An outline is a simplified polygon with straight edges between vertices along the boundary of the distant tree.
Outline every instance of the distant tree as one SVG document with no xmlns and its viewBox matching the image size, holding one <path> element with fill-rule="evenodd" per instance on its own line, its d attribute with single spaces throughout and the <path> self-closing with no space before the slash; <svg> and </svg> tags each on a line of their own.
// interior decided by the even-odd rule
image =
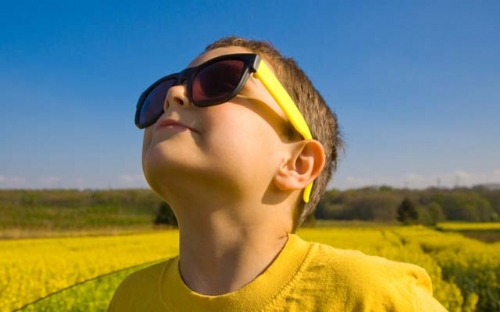
<svg viewBox="0 0 500 312">
<path fill-rule="evenodd" d="M 420 205 L 416 208 L 418 215 L 418 223 L 428 226 L 436 226 L 438 222 L 444 221 L 445 217 L 441 207 L 438 203 L 434 202 L 429 203 L 431 204 L 425 205 Z"/>
<path fill-rule="evenodd" d="M 493 211 L 491 218 L 492 221 L 500 221 L 500 189 L 498 189 L 490 190 L 482 188 L 484 189 L 477 189 L 476 191 L 484 198 L 488 200 Z"/>
<path fill-rule="evenodd" d="M 418 219 L 418 214 L 416 206 L 411 199 L 407 196 L 406 196 L 398 207 L 397 212 L 397 220 L 405 224 L 415 224 Z"/>
<path fill-rule="evenodd" d="M 418 219 L 416 223 L 421 224 L 428 226 L 433 226 L 437 224 L 430 214 L 426 206 L 417 206 L 416 209 L 418 215 Z"/>
<path fill-rule="evenodd" d="M 392 192 L 394 189 L 391 187 L 386 185 L 382 185 L 381 187 L 380 185 L 379 191 L 384 192 Z"/>
<path fill-rule="evenodd" d="M 362 194 L 353 198 L 346 202 L 344 214 L 346 219 L 355 220 L 361 220 L 392 221 L 395 217 L 395 208 L 399 200 L 390 194 L 377 191 L 372 193 Z"/>
<path fill-rule="evenodd" d="M 314 212 L 314 215 L 315 219 L 327 219 L 326 216 L 325 210 L 326 210 L 327 203 L 323 197 L 318 203 Z"/>
<path fill-rule="evenodd" d="M 456 220 L 474 222 L 486 222 L 494 220 L 494 211 L 489 201 L 478 193 L 469 190 L 459 189 L 455 189 L 443 196 L 443 200 L 441 205 L 448 220 Z"/>
<path fill-rule="evenodd" d="M 154 222 L 155 225 L 163 225 L 178 226 L 177 220 L 174 213 L 171 208 L 167 203 L 163 201 L 159 204 L 157 213 Z"/>
<path fill-rule="evenodd" d="M 439 222 L 446 220 L 446 218 L 443 211 L 441 206 L 437 203 L 435 202 L 431 202 L 430 204 L 426 206 L 426 208 L 433 222 L 432 226 L 433 225 L 435 225 Z"/>
</svg>

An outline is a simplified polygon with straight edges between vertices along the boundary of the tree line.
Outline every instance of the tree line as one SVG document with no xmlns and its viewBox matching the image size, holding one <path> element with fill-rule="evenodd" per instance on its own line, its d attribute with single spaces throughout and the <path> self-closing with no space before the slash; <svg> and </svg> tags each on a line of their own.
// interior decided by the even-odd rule
<svg viewBox="0 0 500 312">
<path fill-rule="evenodd" d="M 417 223 L 431 225 L 443 221 L 500 222 L 500 190 L 478 186 L 470 188 L 455 188 L 451 189 L 431 188 L 422 190 L 400 189 L 384 186 L 345 190 L 330 190 L 325 193 L 312 218 L 335 220 L 354 220 L 388 222 Z M 117 189 L 115 190 L 0 190 L 0 229 L 15 225 L 28 227 L 32 224 L 43 224 L 45 218 L 57 229 L 58 218 L 64 218 L 68 224 L 81 224 L 81 228 L 93 223 L 97 226 L 108 225 L 125 225 L 134 223 L 178 225 L 170 206 L 149 189 Z M 74 222 L 82 219 L 88 222 Z"/>
<path fill-rule="evenodd" d="M 386 222 L 397 221 L 405 223 L 417 223 L 429 225 L 433 225 L 438 222 L 445 221 L 490 222 L 500 221 L 500 190 L 478 186 L 470 188 L 455 188 L 451 189 L 431 188 L 420 190 L 400 189 L 384 186 L 342 191 L 336 190 L 327 191 L 318 205 L 315 215 L 316 219 L 355 220 L 378 221 Z"/>
</svg>

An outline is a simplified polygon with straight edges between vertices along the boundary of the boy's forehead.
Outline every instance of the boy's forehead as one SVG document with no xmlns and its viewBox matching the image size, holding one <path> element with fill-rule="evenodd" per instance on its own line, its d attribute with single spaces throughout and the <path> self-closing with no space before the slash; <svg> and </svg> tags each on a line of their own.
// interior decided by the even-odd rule
<svg viewBox="0 0 500 312">
<path fill-rule="evenodd" d="M 223 47 L 208 51 L 203 53 L 194 59 L 188 66 L 188 67 L 192 67 L 197 66 L 207 61 L 216 57 L 229 54 L 244 53 L 252 53 L 252 51 L 248 49 L 242 47 L 236 46 L 232 46 L 228 47 Z"/>
</svg>

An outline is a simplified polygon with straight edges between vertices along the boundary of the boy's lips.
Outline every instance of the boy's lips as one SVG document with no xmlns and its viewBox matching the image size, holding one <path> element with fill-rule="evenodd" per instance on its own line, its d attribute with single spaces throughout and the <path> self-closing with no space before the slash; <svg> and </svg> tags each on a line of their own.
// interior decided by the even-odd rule
<svg viewBox="0 0 500 312">
<path fill-rule="evenodd" d="M 184 124 L 177 120 L 166 118 L 168 119 L 161 119 L 157 121 L 154 127 L 154 131 L 155 130 L 162 128 L 174 128 L 191 130 L 192 131 L 197 132 L 196 130 Z"/>
</svg>

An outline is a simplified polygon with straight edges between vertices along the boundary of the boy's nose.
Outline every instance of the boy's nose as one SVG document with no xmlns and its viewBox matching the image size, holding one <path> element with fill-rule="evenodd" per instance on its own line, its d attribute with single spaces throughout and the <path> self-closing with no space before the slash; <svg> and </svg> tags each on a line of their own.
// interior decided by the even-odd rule
<svg viewBox="0 0 500 312">
<path fill-rule="evenodd" d="M 164 111 L 168 110 L 169 105 L 178 105 L 185 106 L 190 105 L 190 101 L 187 95 L 187 89 L 185 84 L 180 84 L 170 87 L 170 88 L 167 93 L 166 96 L 164 103 Z"/>
</svg>

